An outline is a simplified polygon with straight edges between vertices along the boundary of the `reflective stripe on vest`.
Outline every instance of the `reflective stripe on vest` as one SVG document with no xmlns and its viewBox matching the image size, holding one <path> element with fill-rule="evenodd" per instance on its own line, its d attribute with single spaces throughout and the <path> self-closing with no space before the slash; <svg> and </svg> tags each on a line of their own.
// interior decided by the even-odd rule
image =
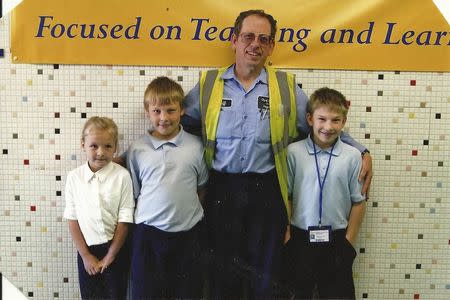
<svg viewBox="0 0 450 300">
<path fill-rule="evenodd" d="M 270 126 L 271 142 L 275 161 L 275 165 L 282 195 L 289 217 L 291 213 L 288 205 L 287 166 L 287 147 L 290 142 L 298 136 L 296 124 L 295 76 L 292 74 L 276 70 L 266 65 L 269 87 L 269 94 Z M 202 130 L 205 149 L 205 159 L 209 168 L 211 169 L 215 151 L 216 134 L 219 116 L 222 103 L 224 84 L 222 77 L 227 68 L 220 68 L 222 69 L 202 72 L 200 78 L 200 108 L 202 116 Z"/>
<path fill-rule="evenodd" d="M 218 70 L 212 70 L 201 72 L 200 79 L 200 109 L 202 117 L 202 133 L 205 150 L 205 160 L 208 168 L 212 168 L 212 161 L 215 153 L 216 135 L 218 121 L 222 102 L 224 83 L 221 79 L 222 74 L 226 71 L 227 68 L 222 68 Z"/>
</svg>

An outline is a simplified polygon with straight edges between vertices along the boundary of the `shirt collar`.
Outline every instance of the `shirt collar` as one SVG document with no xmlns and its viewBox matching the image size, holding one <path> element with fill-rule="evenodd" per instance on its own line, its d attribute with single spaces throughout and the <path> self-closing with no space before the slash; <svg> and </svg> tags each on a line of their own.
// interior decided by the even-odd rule
<svg viewBox="0 0 450 300">
<path fill-rule="evenodd" d="M 150 134 L 149 135 L 150 141 L 152 144 L 155 150 L 159 149 L 161 147 L 166 144 L 169 144 L 174 146 L 177 147 L 183 142 L 184 132 L 182 125 L 180 123 L 180 130 L 178 134 L 176 136 L 169 140 L 163 140 L 156 138 Z"/>
<path fill-rule="evenodd" d="M 234 68 L 235 64 L 229 66 L 226 71 L 222 74 L 221 78 L 224 80 L 234 79 L 237 82 L 239 82 L 234 72 Z M 268 84 L 267 73 L 265 68 L 263 68 L 257 79 L 254 81 L 258 83 L 259 82 L 266 84 Z"/>
<path fill-rule="evenodd" d="M 104 182 L 113 168 L 113 162 L 110 162 L 105 166 L 101 169 L 96 172 L 92 172 L 92 171 L 89 166 L 88 162 L 87 161 L 84 165 L 83 170 L 83 176 L 85 180 L 86 183 L 88 183 L 94 178 L 98 178 L 99 182 Z"/>
<path fill-rule="evenodd" d="M 343 146 L 340 137 L 338 137 L 338 139 L 335 144 L 332 153 L 333 156 L 338 156 L 341 154 Z M 307 139 L 306 142 L 306 148 L 308 152 L 310 155 L 314 155 L 314 152 L 313 141 L 310 134 Z M 324 152 L 329 154 L 332 148 L 332 147 L 325 149 L 320 148 L 317 144 L 315 144 L 316 148 L 316 154 L 318 154 L 322 152 Z"/>
</svg>

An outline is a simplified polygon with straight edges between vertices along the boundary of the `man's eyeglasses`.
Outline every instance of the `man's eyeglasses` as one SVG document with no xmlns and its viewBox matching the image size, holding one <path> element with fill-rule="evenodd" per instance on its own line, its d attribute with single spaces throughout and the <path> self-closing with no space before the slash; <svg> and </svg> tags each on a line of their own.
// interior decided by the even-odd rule
<svg viewBox="0 0 450 300">
<path fill-rule="evenodd" d="M 262 46 L 267 46 L 271 43 L 272 39 L 273 38 L 269 35 L 263 34 L 257 34 L 250 32 L 243 32 L 245 33 L 240 33 L 239 36 L 240 37 L 242 42 L 246 44 L 250 44 L 251 43 L 257 38 Z"/>
</svg>

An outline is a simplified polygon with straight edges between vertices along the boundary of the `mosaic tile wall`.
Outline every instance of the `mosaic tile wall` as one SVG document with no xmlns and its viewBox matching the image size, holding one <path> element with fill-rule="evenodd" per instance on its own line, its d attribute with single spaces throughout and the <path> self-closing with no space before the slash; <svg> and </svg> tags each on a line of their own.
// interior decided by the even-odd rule
<svg viewBox="0 0 450 300">
<path fill-rule="evenodd" d="M 66 223 L 62 218 L 64 203 L 64 186 L 66 173 L 84 161 L 79 146 L 79 132 L 87 117 L 99 114 L 115 118 L 121 132 L 119 147 L 123 150 L 146 129 L 142 105 L 142 95 L 147 83 L 158 75 L 166 75 L 178 81 L 187 92 L 198 80 L 199 68 L 47 65 L 12 65 L 9 47 L 9 19 L 3 17 L 0 21 L 0 142 L 1 146 L 0 195 L 0 271 L 30 299 L 79 299 L 75 254 Z M 327 86 L 341 90 L 352 102 L 346 130 L 354 137 L 370 148 L 373 156 L 375 174 L 366 216 L 357 246 L 358 255 L 354 267 L 358 299 L 450 299 L 450 154 L 450 73 L 387 72 L 294 70 L 305 91 L 309 94 L 318 87 Z"/>
</svg>

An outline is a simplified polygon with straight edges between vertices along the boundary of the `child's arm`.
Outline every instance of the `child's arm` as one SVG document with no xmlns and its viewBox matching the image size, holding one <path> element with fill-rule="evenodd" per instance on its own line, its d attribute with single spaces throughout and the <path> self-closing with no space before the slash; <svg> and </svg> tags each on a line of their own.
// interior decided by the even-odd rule
<svg viewBox="0 0 450 300">
<path fill-rule="evenodd" d="M 113 239 L 106 255 L 99 263 L 100 269 L 101 267 L 100 273 L 103 273 L 108 266 L 114 261 L 117 254 L 123 245 L 125 241 L 126 237 L 128 233 L 128 223 L 120 222 L 119 222 L 115 230 Z"/>
<path fill-rule="evenodd" d="M 129 224 L 133 222 L 133 216 L 134 208 L 135 204 L 133 196 L 133 185 L 131 177 L 127 174 L 123 179 L 121 187 L 121 198 L 119 206 L 118 213 L 117 225 L 114 232 L 113 238 L 109 247 L 107 254 L 103 257 L 99 263 L 101 270 L 100 272 L 103 273 L 108 266 L 114 261 L 116 257 L 123 245 L 125 241 L 128 234 L 129 228 Z"/>
<path fill-rule="evenodd" d="M 209 171 L 206 164 L 204 157 L 204 153 L 203 148 L 200 157 L 199 155 L 196 170 L 197 168 L 197 192 L 199 199 L 200 203 L 204 209 L 205 197 L 206 199 L 207 182 L 209 178 Z"/>
<path fill-rule="evenodd" d="M 348 225 L 346 233 L 346 239 L 353 245 L 354 245 L 365 214 L 366 202 L 365 200 L 355 203 L 353 203 L 352 206 L 350 213 Z"/>
<path fill-rule="evenodd" d="M 82 233 L 77 220 L 68 220 L 69 228 L 70 233 L 74 242 L 75 246 L 81 257 L 83 261 L 84 267 L 87 273 L 92 276 L 96 274 L 100 271 L 100 267 L 98 259 L 93 255 L 90 252 Z"/>
</svg>

